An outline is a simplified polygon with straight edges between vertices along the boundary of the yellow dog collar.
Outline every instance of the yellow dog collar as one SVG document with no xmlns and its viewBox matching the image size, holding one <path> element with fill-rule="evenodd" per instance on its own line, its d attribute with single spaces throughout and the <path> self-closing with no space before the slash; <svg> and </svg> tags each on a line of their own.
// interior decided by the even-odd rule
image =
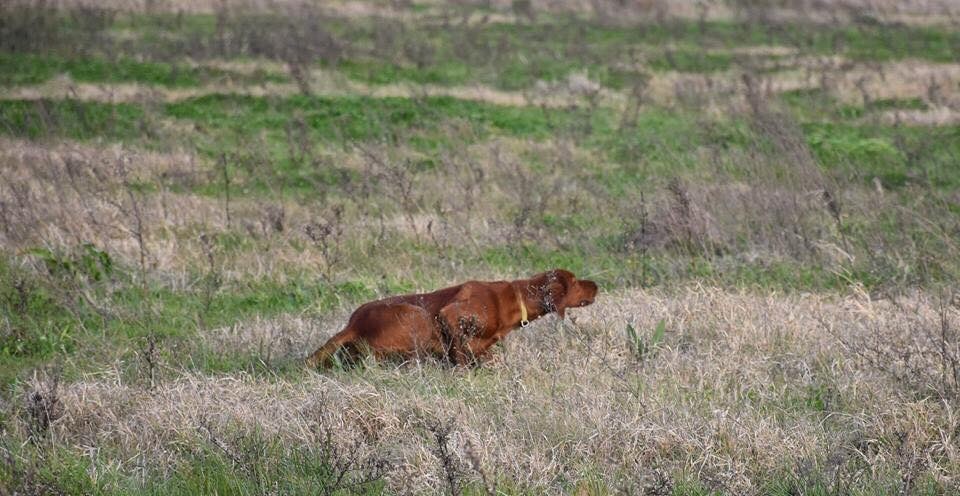
<svg viewBox="0 0 960 496">
<path fill-rule="evenodd" d="M 528 327 L 529 323 L 527 310 L 522 297 L 520 291 L 515 289 L 515 292 L 517 296 L 517 300 L 519 304 L 521 313 L 521 318 L 520 323 L 521 327 Z"/>
</svg>

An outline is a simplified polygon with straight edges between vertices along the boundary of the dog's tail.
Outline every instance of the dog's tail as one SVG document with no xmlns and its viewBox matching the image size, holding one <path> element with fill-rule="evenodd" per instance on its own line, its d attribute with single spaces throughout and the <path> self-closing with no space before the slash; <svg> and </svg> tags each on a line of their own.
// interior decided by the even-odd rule
<svg viewBox="0 0 960 496">
<path fill-rule="evenodd" d="M 314 369 L 321 367 L 327 368 L 332 364 L 332 360 L 336 352 L 342 347 L 353 339 L 353 334 L 348 327 L 332 337 L 322 346 L 318 349 L 305 360 L 306 364 L 309 368 Z"/>
</svg>

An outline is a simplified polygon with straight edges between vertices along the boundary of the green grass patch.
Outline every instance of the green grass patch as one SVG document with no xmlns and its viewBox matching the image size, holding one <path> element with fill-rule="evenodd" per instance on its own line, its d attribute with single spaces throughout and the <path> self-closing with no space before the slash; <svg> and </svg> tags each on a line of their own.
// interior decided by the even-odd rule
<svg viewBox="0 0 960 496">
<path fill-rule="evenodd" d="M 344 281 L 331 284 L 296 277 L 285 282 L 261 280 L 224 284 L 216 274 L 200 274 L 189 289 L 176 290 L 152 284 L 144 288 L 133 280 L 132 269 L 112 267 L 107 271 L 98 259 L 91 260 L 87 249 L 80 248 L 67 252 L 51 252 L 45 249 L 30 255 L 47 267 L 40 273 L 21 269 L 16 258 L 0 257 L 0 309 L 8 318 L 0 338 L 0 384 L 9 383 L 25 371 L 55 357 L 72 356 L 79 372 L 88 364 L 125 349 L 136 349 L 139 342 L 149 336 L 164 339 L 181 340 L 192 337 L 200 330 L 223 326 L 251 317 L 305 311 L 323 313 L 345 302 L 351 303 L 372 299 L 379 293 L 377 288 L 360 280 Z M 383 288 L 389 291 L 403 289 L 403 282 L 396 281 Z M 110 256 L 93 248 L 96 257 Z"/>
<path fill-rule="evenodd" d="M 716 120 L 706 119 L 693 111 L 657 108 L 653 107 L 640 112 L 632 125 L 612 127 L 615 123 L 608 121 L 609 127 L 597 126 L 587 140 L 588 145 L 602 151 L 613 164 L 597 164 L 593 172 L 595 178 L 613 194 L 620 195 L 650 182 L 654 178 L 670 177 L 704 169 L 701 149 L 707 147 L 725 150 L 736 149 L 745 150 L 755 146 L 755 138 L 745 120 Z"/>
<path fill-rule="evenodd" d="M 668 70 L 681 72 L 700 73 L 721 71 L 731 69 L 733 62 L 733 55 L 725 53 L 714 53 L 696 49 L 682 49 L 678 50 L 667 50 L 654 56 L 649 62 L 650 67 L 656 70 Z"/>
<path fill-rule="evenodd" d="M 461 62 L 451 60 L 443 63 L 425 67 L 405 66 L 381 60 L 367 59 L 347 59 L 339 62 L 333 67 L 351 79 L 381 85 L 411 82 L 420 84 L 443 85 L 462 85 L 472 80 L 474 76 L 473 72 L 469 66 Z"/>
<path fill-rule="evenodd" d="M 824 169 L 842 174 L 849 180 L 872 184 L 874 178 L 879 179 L 885 188 L 896 189 L 912 184 L 927 185 L 944 191 L 960 185 L 955 169 L 956 157 L 960 156 L 960 125 L 935 126 L 917 126 L 872 124 L 861 120 L 867 113 L 898 109 L 921 110 L 928 108 L 922 99 L 889 99 L 870 102 L 867 106 L 843 105 L 821 91 L 815 89 L 786 92 L 780 98 L 799 120 L 808 144 Z"/>
<path fill-rule="evenodd" d="M 52 137 L 64 137 L 83 140 L 101 137 L 116 141 L 133 140 L 142 137 L 147 127 L 144 111 L 138 105 L 128 104 L 112 104 L 72 100 L 57 100 L 42 99 L 38 100 L 0 100 L 0 133 L 33 139 Z"/>
<path fill-rule="evenodd" d="M 40 447 L 27 442 L 16 446 L 2 446 L 14 455 L 0 469 L 5 487 L 17 494 L 175 495 L 215 494 L 224 495 L 255 495 L 273 492 L 285 494 L 314 494 L 318 488 L 330 489 L 330 494 L 375 495 L 384 493 L 383 464 L 376 466 L 376 461 L 363 465 L 358 461 L 346 464 L 356 454 L 336 449 L 329 441 L 307 446 L 290 446 L 277 437 L 257 431 L 244 432 L 230 426 L 216 424 L 209 427 L 215 438 L 203 439 L 207 431 L 202 429 L 189 445 L 180 445 L 182 459 L 165 474 L 160 470 L 149 470 L 144 473 L 132 474 L 115 465 L 104 465 L 77 452 L 40 441 Z M 110 451 L 109 447 L 98 447 L 101 458 Z"/>
<path fill-rule="evenodd" d="M 329 445 L 290 446 L 279 439 L 255 432 L 251 433 L 228 432 L 220 442 L 231 447 L 232 458 L 212 442 L 188 461 L 180 465 L 174 477 L 157 480 L 156 484 L 130 493 L 155 495 L 178 494 L 188 495 L 196 494 L 251 495 L 272 492 L 287 494 L 311 494 L 318 488 L 325 488 L 335 494 L 373 495 L 384 493 L 385 481 L 379 477 L 362 471 L 363 467 L 358 463 L 342 473 L 337 464 L 355 454 L 336 451 Z"/>
<path fill-rule="evenodd" d="M 193 123 L 201 132 L 189 137 L 192 147 L 217 160 L 227 150 L 232 162 L 240 162 L 252 135 L 263 137 L 267 145 L 266 151 L 272 162 L 266 173 L 270 176 L 268 185 L 263 178 L 252 178 L 246 185 L 252 192 L 267 191 L 272 187 L 291 193 L 313 195 L 317 188 L 342 185 L 356 179 L 356 172 L 296 156 L 291 150 L 299 141 L 291 142 L 291 136 L 304 136 L 312 148 L 317 142 L 332 147 L 348 147 L 355 142 L 375 142 L 409 146 L 430 156 L 468 143 L 498 135 L 542 139 L 567 130 L 579 121 L 576 113 L 560 110 L 498 105 L 446 97 L 431 97 L 422 99 L 355 97 L 306 97 L 272 98 L 232 95 L 211 95 L 168 104 L 165 108 L 165 116 Z M 431 170 L 434 166 L 428 161 L 411 164 L 412 172 L 418 173 Z M 201 187 L 209 193 L 219 193 L 223 189 L 214 182 Z M 607 120 L 607 112 L 599 112 L 588 119 L 601 124 Z"/>
<path fill-rule="evenodd" d="M 835 121 L 851 121 L 860 119 L 869 114 L 893 110 L 928 110 L 928 106 L 921 98 L 899 99 L 881 99 L 870 101 L 865 105 L 849 104 L 842 103 L 819 89 L 801 89 L 784 92 L 780 96 L 780 100 L 800 119 L 804 121 L 820 121 L 825 119 Z"/>
<path fill-rule="evenodd" d="M 828 122 L 804 123 L 803 128 L 808 142 L 821 164 L 828 170 L 838 170 L 852 178 L 871 183 L 874 177 L 878 178 L 885 188 L 896 189 L 912 183 L 926 185 L 945 190 L 958 187 L 960 179 L 955 172 L 956 157 L 960 156 L 960 126 L 927 127 L 864 125 Z"/>
<path fill-rule="evenodd" d="M 71 100 L 0 100 L 0 133 L 34 139 L 60 137 L 82 140 L 97 139 L 111 141 L 155 143 L 158 119 L 171 118 L 192 123 L 197 132 L 181 135 L 189 146 L 217 160 L 226 151 L 232 156 L 242 155 L 252 136 L 263 136 L 267 142 L 267 153 L 274 167 L 267 172 L 281 180 L 281 185 L 295 190 L 312 191 L 319 185 L 336 185 L 350 179 L 351 171 L 315 165 L 292 156 L 289 129 L 296 133 L 305 128 L 308 143 L 325 142 L 332 146 L 347 146 L 352 142 L 370 141 L 408 144 L 425 153 L 434 154 L 447 147 L 460 147 L 463 143 L 498 135 L 544 139 L 582 124 L 581 114 L 570 111 L 498 105 L 446 97 L 433 97 L 421 99 L 356 97 L 306 97 L 272 98 L 235 95 L 211 95 L 166 104 L 159 112 L 129 103 L 106 103 Z M 607 112 L 601 111 L 585 118 L 603 128 L 609 119 Z M 452 134 L 449 130 L 468 127 L 464 135 Z M 215 183 L 203 186 L 214 192 L 220 191 Z"/>
<path fill-rule="evenodd" d="M 537 80 L 557 81 L 574 72 L 584 72 L 611 89 L 627 87 L 634 75 L 617 67 L 630 63 L 635 53 L 653 69 L 689 72 L 709 72 L 729 69 L 735 65 L 737 56 L 721 50 L 749 46 L 773 45 L 795 47 L 804 54 L 838 54 L 858 60 L 880 61 L 915 58 L 939 62 L 955 62 L 960 51 L 960 33 L 939 27 L 868 24 L 840 26 L 794 23 L 756 23 L 732 21 L 701 22 L 674 19 L 663 22 L 613 26 L 570 16 L 546 16 L 540 23 L 493 23 L 467 28 L 454 24 L 420 24 L 405 20 L 402 29 L 379 19 L 330 18 L 324 26 L 345 45 L 360 48 L 333 66 L 351 78 L 375 84 L 404 82 L 445 85 L 486 84 L 509 90 L 529 89 Z M 231 47 L 226 54 L 218 53 L 220 30 L 243 37 L 243 24 L 226 23 L 221 29 L 214 15 L 120 15 L 110 28 L 139 35 L 130 52 L 180 54 L 185 44 L 193 44 L 218 57 L 249 56 L 242 47 Z M 111 76 L 120 80 L 153 81 L 167 85 L 195 84 L 198 79 L 221 77 L 225 74 L 205 74 L 205 70 L 172 70 L 164 64 L 137 66 L 135 62 L 120 61 Z M 370 51 L 366 48 L 383 42 L 384 31 L 395 37 L 387 43 L 403 49 Z M 110 80 L 94 65 L 61 72 L 96 73 L 97 80 Z M 38 68 L 8 79 L 37 80 L 44 72 Z M 262 25 L 284 25 L 277 16 L 258 14 Z"/>
<path fill-rule="evenodd" d="M 686 44 L 693 47 L 730 48 L 748 46 L 777 45 L 794 46 L 806 53 L 841 54 L 860 60 L 886 60 L 916 58 L 938 62 L 956 61 L 960 39 L 960 32 L 932 26 L 883 25 L 876 24 L 843 26 L 795 23 L 772 23 L 766 24 L 731 21 L 710 21 L 702 23 L 692 20 L 671 19 L 665 22 L 647 23 L 621 27 L 597 24 L 577 19 L 562 19 L 533 24 L 490 24 L 486 29 L 484 40 L 505 39 L 514 47 L 566 49 L 570 51 L 586 45 L 589 54 L 603 53 L 633 45 L 661 47 L 665 44 Z M 722 65 L 722 57 L 713 61 Z M 691 51 L 695 59 L 700 57 Z"/>
<path fill-rule="evenodd" d="M 16 494 L 103 494 L 110 483 L 116 481 L 114 470 L 106 467 L 95 482 L 87 471 L 91 462 L 84 456 L 68 449 L 53 445 L 43 445 L 43 449 L 39 449 L 32 444 L 25 442 L 11 446 L 6 439 L 1 447 L 8 455 L 8 461 L 0 466 L 0 483 L 4 489 Z"/>
<path fill-rule="evenodd" d="M 880 111 L 885 110 L 928 110 L 929 108 L 925 101 L 919 98 L 911 98 L 907 99 L 880 99 L 869 102 L 867 109 Z"/>
<path fill-rule="evenodd" d="M 208 129 L 250 133 L 262 130 L 281 130 L 295 117 L 306 123 L 316 138 L 341 142 L 373 140 L 395 141 L 400 131 L 438 132 L 446 121 L 455 118 L 469 123 L 485 135 L 493 133 L 516 136 L 547 137 L 557 126 L 552 120 L 563 120 L 565 114 L 532 108 L 496 105 L 447 97 L 430 97 L 419 99 L 392 97 L 384 98 L 362 97 L 316 97 L 294 96 L 287 98 L 273 98 L 233 95 L 211 95 L 168 104 L 166 108 L 167 115 L 196 122 Z"/>
<path fill-rule="evenodd" d="M 112 26 L 113 30 L 125 30 L 137 32 L 143 35 L 158 38 L 164 37 L 168 38 L 172 35 L 192 36 L 201 35 L 212 36 L 216 34 L 217 22 L 217 15 L 206 13 L 195 13 L 191 14 L 172 12 L 161 11 L 148 13 L 133 12 L 118 16 Z"/>
</svg>

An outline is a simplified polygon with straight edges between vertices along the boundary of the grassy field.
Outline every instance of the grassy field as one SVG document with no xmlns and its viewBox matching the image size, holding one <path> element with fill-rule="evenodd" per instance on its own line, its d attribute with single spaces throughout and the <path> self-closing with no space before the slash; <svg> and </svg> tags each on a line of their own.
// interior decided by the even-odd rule
<svg viewBox="0 0 960 496">
<path fill-rule="evenodd" d="M 960 12 L 930 2 L 826 2 L 814 9 L 795 1 L 649 2 L 163 1 L 49 2 L 17 0 L 0 5 L 0 489 L 0 494 L 581 494 L 730 495 L 960 494 Z M 379 297 L 432 289 L 468 280 L 517 279 L 551 268 L 566 268 L 602 287 L 597 304 L 511 334 L 480 369 L 461 369 L 440 362 L 368 363 L 350 370 L 305 371 L 301 360 L 340 328 L 356 305 Z"/>
</svg>

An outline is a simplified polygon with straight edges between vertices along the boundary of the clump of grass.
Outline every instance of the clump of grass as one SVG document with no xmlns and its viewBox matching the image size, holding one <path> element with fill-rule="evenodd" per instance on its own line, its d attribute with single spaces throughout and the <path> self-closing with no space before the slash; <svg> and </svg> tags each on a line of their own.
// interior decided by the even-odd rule
<svg viewBox="0 0 960 496">
<path fill-rule="evenodd" d="M 657 324 L 653 331 L 647 336 L 640 334 L 632 324 L 628 323 L 626 329 L 627 346 L 638 361 L 642 363 L 656 354 L 657 349 L 663 341 L 665 336 L 666 324 L 664 320 L 660 320 Z"/>
<path fill-rule="evenodd" d="M 60 377 L 56 373 L 45 381 L 39 381 L 35 378 L 36 385 L 27 393 L 25 401 L 26 405 L 27 424 L 30 440 L 35 444 L 42 443 L 48 434 L 52 423 L 64 416 L 64 408 L 58 395 Z"/>
</svg>

